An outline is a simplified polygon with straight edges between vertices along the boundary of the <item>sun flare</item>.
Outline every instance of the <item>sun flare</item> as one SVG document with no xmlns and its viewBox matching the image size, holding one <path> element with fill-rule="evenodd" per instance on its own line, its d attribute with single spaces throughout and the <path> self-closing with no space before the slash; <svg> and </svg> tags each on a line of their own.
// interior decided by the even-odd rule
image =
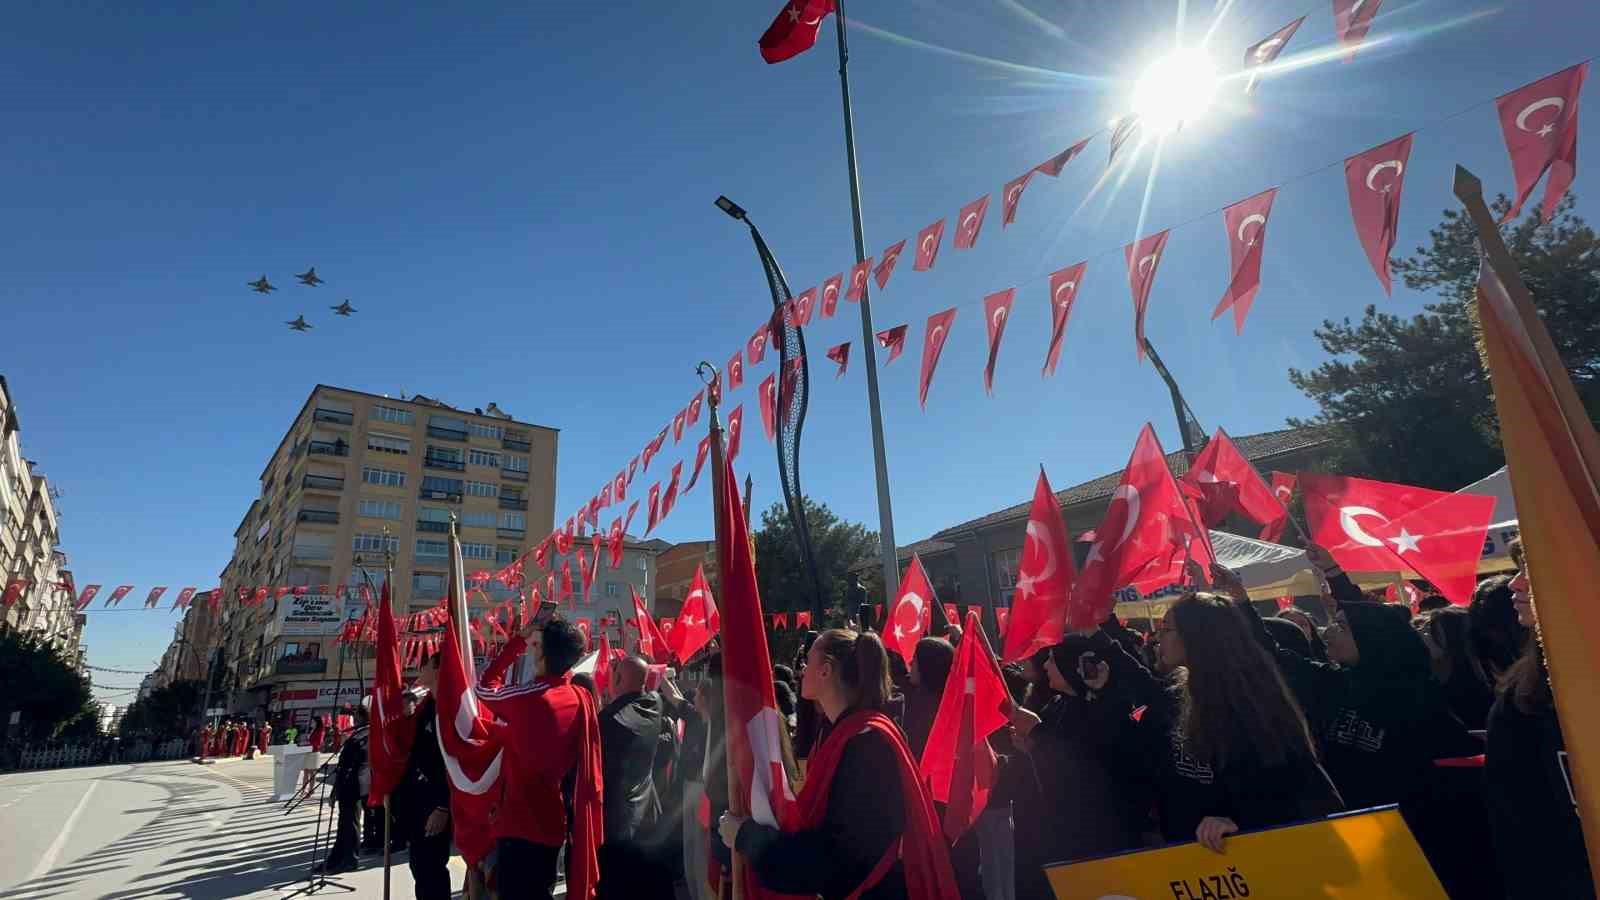
<svg viewBox="0 0 1600 900">
<path fill-rule="evenodd" d="M 1194 122 L 1206 112 L 1215 97 L 1218 79 L 1216 69 L 1210 59 L 1200 50 L 1190 48 L 1177 50 L 1157 60 L 1148 67 L 1136 82 L 1132 99 L 1133 110 L 1146 130 L 1159 134 L 1171 133 L 1185 122 Z"/>
</svg>

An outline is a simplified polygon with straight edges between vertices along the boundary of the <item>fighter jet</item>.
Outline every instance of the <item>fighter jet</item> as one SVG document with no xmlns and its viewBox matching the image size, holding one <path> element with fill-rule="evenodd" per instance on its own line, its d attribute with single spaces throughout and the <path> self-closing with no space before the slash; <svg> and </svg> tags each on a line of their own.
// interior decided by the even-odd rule
<svg viewBox="0 0 1600 900">
<path fill-rule="evenodd" d="M 260 279 L 251 282 L 247 282 L 247 286 L 252 288 L 256 292 L 265 294 L 276 290 L 276 287 L 271 284 L 264 274 Z"/>
<path fill-rule="evenodd" d="M 306 322 L 302 314 L 295 319 L 284 323 L 292 330 L 303 332 L 311 329 L 313 326 Z"/>
<path fill-rule="evenodd" d="M 347 299 L 337 306 L 329 307 L 338 315 L 347 317 L 358 310 L 351 305 Z"/>
<path fill-rule="evenodd" d="M 303 285 L 314 287 L 324 282 L 317 275 L 314 267 L 310 267 L 305 273 L 299 273 L 296 276 Z"/>
</svg>

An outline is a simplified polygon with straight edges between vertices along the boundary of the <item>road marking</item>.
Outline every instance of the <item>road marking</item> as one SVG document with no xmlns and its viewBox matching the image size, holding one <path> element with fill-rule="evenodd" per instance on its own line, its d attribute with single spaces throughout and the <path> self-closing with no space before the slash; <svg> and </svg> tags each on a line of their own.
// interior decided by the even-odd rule
<svg viewBox="0 0 1600 900">
<path fill-rule="evenodd" d="M 31 881 L 40 877 L 52 869 L 79 817 L 86 807 L 88 800 L 98 785 L 98 781 L 91 781 L 87 790 L 62 827 L 56 839 L 42 856 L 27 880 Z"/>
</svg>

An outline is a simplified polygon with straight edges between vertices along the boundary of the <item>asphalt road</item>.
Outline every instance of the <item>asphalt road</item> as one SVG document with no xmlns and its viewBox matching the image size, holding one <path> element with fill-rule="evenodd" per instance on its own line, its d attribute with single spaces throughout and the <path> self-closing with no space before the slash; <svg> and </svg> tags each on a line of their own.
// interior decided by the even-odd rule
<svg viewBox="0 0 1600 900">
<path fill-rule="evenodd" d="M 207 767 L 180 761 L 0 774 L 0 898 L 281 898 L 305 886 L 316 822 L 316 804 L 308 803 L 286 816 L 282 804 L 270 800 L 271 760 L 226 760 Z M 355 892 L 324 888 L 318 896 L 382 897 L 381 858 L 363 857 L 361 870 L 337 877 Z M 393 896 L 412 897 L 411 881 L 401 854 L 391 872 Z M 454 884 L 460 887 L 465 870 L 457 857 L 451 864 Z"/>
</svg>

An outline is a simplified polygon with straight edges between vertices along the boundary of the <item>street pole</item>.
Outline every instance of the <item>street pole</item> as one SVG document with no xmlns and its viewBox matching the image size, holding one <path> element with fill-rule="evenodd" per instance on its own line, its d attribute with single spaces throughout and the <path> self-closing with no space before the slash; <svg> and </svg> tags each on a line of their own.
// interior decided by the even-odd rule
<svg viewBox="0 0 1600 900">
<path fill-rule="evenodd" d="M 880 529 L 880 550 L 886 597 L 893 598 L 899 594 L 899 575 L 880 401 L 872 319 L 868 290 L 864 280 L 859 306 L 862 328 L 862 343 L 873 446 Z M 835 0 L 836 24 L 846 152 L 857 263 L 866 259 L 858 170 L 853 129 L 853 117 L 847 70 L 846 18 L 842 0 Z"/>
</svg>

